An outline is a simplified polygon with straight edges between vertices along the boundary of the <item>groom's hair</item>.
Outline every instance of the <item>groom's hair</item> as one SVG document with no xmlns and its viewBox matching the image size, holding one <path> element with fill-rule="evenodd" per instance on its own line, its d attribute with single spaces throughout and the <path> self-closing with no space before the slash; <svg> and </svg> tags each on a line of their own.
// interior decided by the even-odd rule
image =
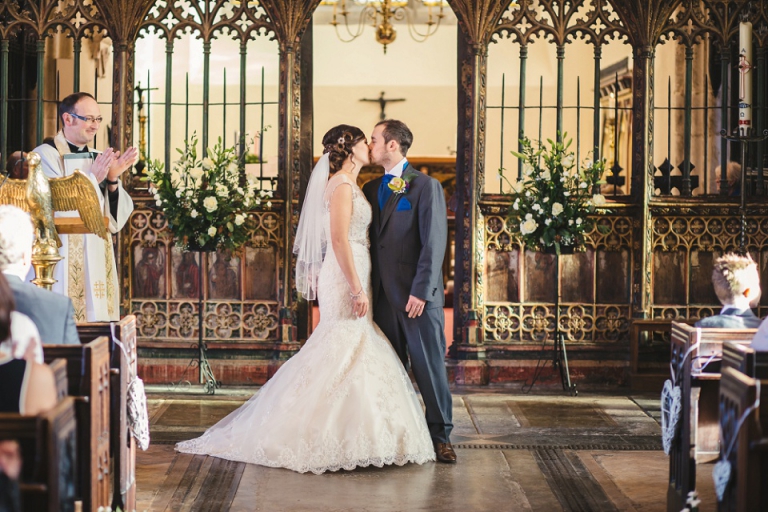
<svg viewBox="0 0 768 512">
<path fill-rule="evenodd" d="M 375 126 L 384 125 L 383 137 L 386 143 L 392 140 L 397 141 L 400 147 L 400 151 L 403 156 L 406 156 L 408 151 L 412 144 L 413 140 L 413 134 L 403 121 L 389 119 L 378 122 Z"/>
</svg>

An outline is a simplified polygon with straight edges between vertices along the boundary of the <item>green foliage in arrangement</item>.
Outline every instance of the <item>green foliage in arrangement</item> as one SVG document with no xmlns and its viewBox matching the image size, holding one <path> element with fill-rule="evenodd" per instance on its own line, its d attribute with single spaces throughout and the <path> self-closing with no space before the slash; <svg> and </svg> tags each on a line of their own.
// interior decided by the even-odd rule
<svg viewBox="0 0 768 512">
<path fill-rule="evenodd" d="M 499 169 L 499 175 L 512 189 L 507 221 L 510 229 L 530 249 L 554 247 L 558 255 L 562 246 L 582 247 L 585 240 L 585 234 L 594 228 L 594 220 L 589 216 L 606 203 L 605 196 L 595 192 L 605 170 L 605 160 L 587 160 L 581 167 L 577 166 L 573 152 L 569 150 L 572 141 L 563 133 L 563 141 L 547 139 L 547 146 L 540 143 L 535 145 L 526 137 L 520 140 L 522 152 L 511 151 L 513 155 L 522 161 L 522 178 L 513 182 L 504 177 L 503 169 Z"/>
<path fill-rule="evenodd" d="M 171 169 L 166 169 L 159 160 L 150 160 L 145 171 L 146 176 L 140 179 L 150 182 L 149 191 L 154 194 L 156 206 L 163 211 L 178 243 L 191 250 L 237 249 L 249 239 L 249 232 L 254 221 L 249 212 L 261 206 L 271 207 L 272 192 L 260 190 L 257 179 L 243 176 L 236 146 L 224 147 L 221 139 L 211 148 L 207 149 L 207 156 L 199 159 L 197 151 L 197 137 L 194 133 L 189 141 L 185 141 L 184 149 L 177 149 L 181 159 L 174 162 Z"/>
</svg>

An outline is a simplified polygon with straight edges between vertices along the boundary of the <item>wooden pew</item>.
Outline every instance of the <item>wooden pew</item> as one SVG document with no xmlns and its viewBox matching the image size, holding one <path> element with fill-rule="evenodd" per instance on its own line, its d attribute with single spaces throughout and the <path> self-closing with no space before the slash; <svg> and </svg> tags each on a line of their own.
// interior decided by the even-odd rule
<svg viewBox="0 0 768 512">
<path fill-rule="evenodd" d="M 720 387 L 719 398 L 720 421 L 723 434 L 723 442 L 721 446 L 721 457 L 725 460 L 727 447 L 733 442 L 733 447 L 728 455 L 731 466 L 732 477 L 718 506 L 718 511 L 739 512 L 751 512 L 768 510 L 768 490 L 765 485 L 768 480 L 768 439 L 760 427 L 768 424 L 768 380 L 760 380 L 760 394 L 761 406 L 750 413 L 737 431 L 737 423 L 742 416 L 756 401 L 758 389 L 756 380 L 730 367 L 723 371 Z"/>
<path fill-rule="evenodd" d="M 768 379 L 768 351 L 756 351 L 750 347 L 744 344 L 728 341 L 723 344 L 723 352 L 722 371 L 729 367 L 734 369 L 750 377 L 758 379 Z"/>
<path fill-rule="evenodd" d="M 651 336 L 655 333 L 662 332 L 666 333 L 670 332 L 672 320 L 664 318 L 659 319 L 633 319 L 630 329 L 630 356 L 629 379 L 630 388 L 634 391 L 660 391 L 667 376 L 666 365 L 662 368 L 652 366 L 649 368 L 643 368 L 640 361 L 640 338 L 644 335 Z"/>
<path fill-rule="evenodd" d="M 36 416 L 24 416 L 16 414 L 0 413 L 0 439 L 16 440 L 20 445 L 22 460 L 22 470 L 19 479 L 23 511 L 46 512 L 73 512 L 75 504 L 77 481 L 75 399 L 71 397 L 65 397 L 51 410 Z"/>
<path fill-rule="evenodd" d="M 56 388 L 57 402 L 68 396 L 68 389 L 67 362 L 63 359 L 55 359 L 49 363 L 49 366 L 53 372 Z"/>
<path fill-rule="evenodd" d="M 50 362 L 58 358 L 65 359 L 67 364 L 69 395 L 76 398 L 75 407 L 78 427 L 77 434 L 79 496 L 83 503 L 83 511 L 97 510 L 101 506 L 109 506 L 109 475 L 110 471 L 109 450 L 109 411 L 110 395 L 108 338 L 102 337 L 82 345 L 43 345 L 45 362 Z"/>
<path fill-rule="evenodd" d="M 719 436 L 718 409 L 720 374 L 724 341 L 749 345 L 757 329 L 729 329 L 697 328 L 684 323 L 673 322 L 671 332 L 671 359 L 674 368 L 680 368 L 676 383 L 681 387 L 682 412 L 677 434 L 670 453 L 669 485 L 667 495 L 667 510 L 677 512 L 683 509 L 688 493 L 696 488 L 696 463 L 715 460 L 719 453 Z"/>
<path fill-rule="evenodd" d="M 136 441 L 129 432 L 126 397 L 131 376 L 137 373 L 136 318 L 132 315 L 128 315 L 115 324 L 115 336 L 125 346 L 125 353 L 115 344 L 110 342 L 110 382 L 111 398 L 110 421 L 110 447 L 113 460 L 113 474 L 111 507 L 114 511 L 118 506 L 122 510 L 134 510 L 136 506 L 136 482 L 135 477 Z M 82 342 L 86 342 L 101 336 L 111 337 L 110 323 L 78 324 L 78 332 Z"/>
</svg>

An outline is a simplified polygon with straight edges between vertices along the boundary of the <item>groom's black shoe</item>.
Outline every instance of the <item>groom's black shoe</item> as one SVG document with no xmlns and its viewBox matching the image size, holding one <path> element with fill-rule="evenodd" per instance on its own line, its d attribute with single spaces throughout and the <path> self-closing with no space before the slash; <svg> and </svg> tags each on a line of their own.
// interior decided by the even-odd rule
<svg viewBox="0 0 768 512">
<path fill-rule="evenodd" d="M 435 443 L 434 446 L 436 454 L 437 461 L 444 463 L 456 463 L 457 457 L 455 452 L 452 447 L 451 443 Z"/>
</svg>

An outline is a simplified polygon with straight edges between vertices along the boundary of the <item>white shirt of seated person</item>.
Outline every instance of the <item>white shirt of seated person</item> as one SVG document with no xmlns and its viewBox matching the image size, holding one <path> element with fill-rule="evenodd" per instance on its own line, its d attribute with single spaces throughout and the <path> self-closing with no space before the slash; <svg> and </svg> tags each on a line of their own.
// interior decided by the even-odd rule
<svg viewBox="0 0 768 512">
<path fill-rule="evenodd" d="M 33 321 L 25 315 L 16 311 L 11 311 L 11 333 L 10 338 L 0 343 L 0 351 L 4 351 L 11 354 L 13 358 L 30 360 L 42 364 L 43 362 L 43 352 L 39 332 Z"/>
<path fill-rule="evenodd" d="M 751 342 L 750 347 L 756 350 L 761 351 L 768 351 L 768 318 L 765 318 L 760 325 L 754 337 Z"/>
</svg>

